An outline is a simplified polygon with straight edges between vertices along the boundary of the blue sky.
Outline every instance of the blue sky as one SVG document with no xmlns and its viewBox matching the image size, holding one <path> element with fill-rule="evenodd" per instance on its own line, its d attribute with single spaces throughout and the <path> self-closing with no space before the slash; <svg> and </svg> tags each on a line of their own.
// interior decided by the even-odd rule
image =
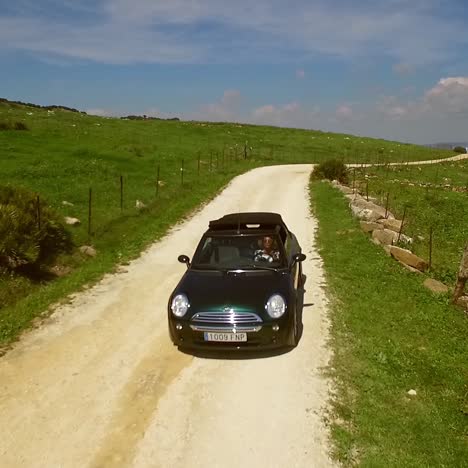
<svg viewBox="0 0 468 468">
<path fill-rule="evenodd" d="M 144 114 L 165 117 L 177 116 L 184 119 L 236 121 L 336 131 L 421 143 L 468 140 L 468 4 L 467 0 L 254 0 L 14 0 L 0 0 L 0 97 L 43 104 L 62 104 L 100 115 Z"/>
</svg>

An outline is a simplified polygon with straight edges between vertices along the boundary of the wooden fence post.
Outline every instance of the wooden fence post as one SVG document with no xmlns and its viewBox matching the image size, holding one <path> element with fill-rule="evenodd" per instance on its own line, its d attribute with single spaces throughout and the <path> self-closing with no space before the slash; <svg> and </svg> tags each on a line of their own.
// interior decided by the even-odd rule
<svg viewBox="0 0 468 468">
<path fill-rule="evenodd" d="M 124 176 L 120 175 L 120 205 L 121 213 L 123 210 L 123 177 Z"/>
<path fill-rule="evenodd" d="M 38 229 L 39 231 L 41 228 L 41 214 L 40 201 L 40 197 L 41 196 L 37 195 L 36 202 L 37 219 Z"/>
<path fill-rule="evenodd" d="M 92 188 L 89 188 L 89 194 L 88 213 L 88 238 L 92 237 L 91 236 L 91 231 L 92 213 Z"/>
<path fill-rule="evenodd" d="M 387 192 L 385 208 L 385 219 L 389 218 L 388 217 L 389 200 L 389 192 Z"/>
<path fill-rule="evenodd" d="M 428 269 L 431 269 L 432 265 L 432 260 L 433 242 L 433 226 L 430 227 L 429 238 L 429 256 Z"/>
<path fill-rule="evenodd" d="M 468 241 L 465 245 L 464 250 L 459 268 L 457 279 L 453 295 L 452 302 L 456 303 L 464 291 L 465 286 L 468 279 Z"/>
<path fill-rule="evenodd" d="M 398 235 L 397 242 L 398 243 L 399 243 L 402 232 L 405 219 L 407 208 L 407 207 L 405 204 L 401 223 Z"/>
<path fill-rule="evenodd" d="M 157 197 L 159 192 L 160 172 L 160 165 L 158 165 L 157 168 L 157 172 L 156 189 L 156 197 Z"/>
</svg>

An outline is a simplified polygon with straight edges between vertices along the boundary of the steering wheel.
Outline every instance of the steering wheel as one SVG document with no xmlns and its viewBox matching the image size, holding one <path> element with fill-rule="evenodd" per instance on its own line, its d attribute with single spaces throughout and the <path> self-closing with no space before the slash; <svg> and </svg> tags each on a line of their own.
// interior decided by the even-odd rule
<svg viewBox="0 0 468 468">
<path fill-rule="evenodd" d="M 264 253 L 260 253 L 262 254 L 258 254 L 254 257 L 254 261 L 263 262 L 273 262 L 273 258 L 271 255 Z"/>
</svg>

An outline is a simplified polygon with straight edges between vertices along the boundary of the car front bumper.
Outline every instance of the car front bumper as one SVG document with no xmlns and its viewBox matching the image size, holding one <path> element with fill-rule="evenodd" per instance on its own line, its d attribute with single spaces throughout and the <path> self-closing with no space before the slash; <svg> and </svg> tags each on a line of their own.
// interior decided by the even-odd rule
<svg viewBox="0 0 468 468">
<path fill-rule="evenodd" d="M 169 319 L 169 331 L 172 342 L 177 346 L 183 348 L 225 350 L 272 349 L 287 346 L 289 342 L 291 330 L 288 324 L 288 320 L 281 320 L 274 322 L 262 323 L 258 331 L 245 331 L 237 328 L 237 332 L 245 332 L 248 340 L 243 342 L 205 341 L 205 330 L 195 330 L 190 326 L 190 322 L 173 319 Z M 214 331 L 228 333 L 232 333 L 234 329 L 227 327 L 220 327 L 215 330 L 210 328 L 210 331 Z"/>
</svg>

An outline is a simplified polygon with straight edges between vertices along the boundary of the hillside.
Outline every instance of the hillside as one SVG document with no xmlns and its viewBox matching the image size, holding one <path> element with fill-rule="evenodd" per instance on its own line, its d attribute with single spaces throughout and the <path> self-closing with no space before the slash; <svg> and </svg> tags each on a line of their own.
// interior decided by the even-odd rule
<svg viewBox="0 0 468 468">
<path fill-rule="evenodd" d="M 126 120 L 96 117 L 59 107 L 43 108 L 2 101 L 0 105 L 0 185 L 22 186 L 30 190 L 62 217 L 75 217 L 82 221 L 80 226 L 69 227 L 75 247 L 89 243 L 97 249 L 97 258 L 89 258 L 78 252 L 59 258 L 55 271 L 68 273 L 63 277 L 28 278 L 18 275 L 2 274 L 0 280 L 0 342 L 10 340 L 43 309 L 88 282 L 96 280 L 115 265 L 136 256 L 143 248 L 163 234 L 175 222 L 215 194 L 236 175 L 259 165 L 298 163 L 316 163 L 335 156 L 347 162 L 378 162 L 431 159 L 452 156 L 453 152 L 381 140 L 315 131 L 235 124 L 154 120 Z M 91 191 L 91 223 L 88 222 Z"/>
</svg>

